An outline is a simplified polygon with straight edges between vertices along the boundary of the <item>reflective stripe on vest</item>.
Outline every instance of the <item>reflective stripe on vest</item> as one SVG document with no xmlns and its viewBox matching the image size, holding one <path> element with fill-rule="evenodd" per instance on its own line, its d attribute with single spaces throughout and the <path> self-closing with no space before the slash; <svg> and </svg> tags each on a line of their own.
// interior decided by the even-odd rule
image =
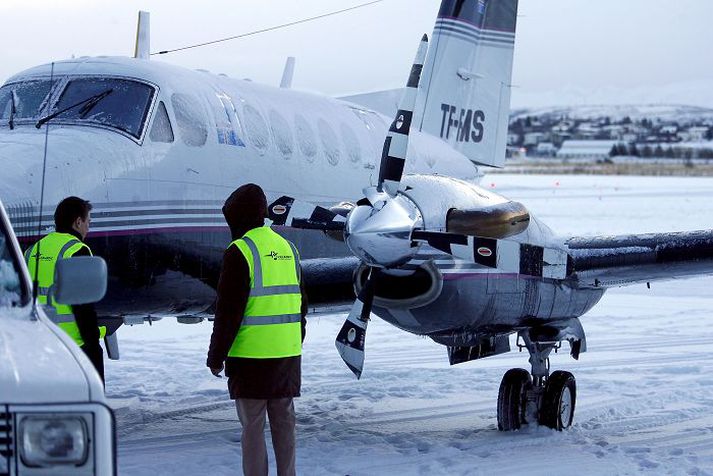
<svg viewBox="0 0 713 476">
<path fill-rule="evenodd" d="M 73 315 L 71 306 L 57 303 L 54 299 L 53 294 L 54 277 L 56 262 L 60 259 L 70 258 L 84 247 L 92 254 L 90 248 L 71 234 L 52 232 L 37 242 L 25 253 L 25 257 L 31 277 L 34 281 L 37 259 L 38 248 L 40 265 L 37 275 L 38 297 L 38 303 L 45 305 L 46 315 L 61 328 L 81 347 L 84 343 Z M 105 326 L 99 326 L 100 337 L 104 337 L 106 333 Z M 47 307 L 48 301 L 52 305 Z"/>
<path fill-rule="evenodd" d="M 281 358 L 301 355 L 301 311 L 302 299 L 300 287 L 300 270 L 298 254 L 293 244 L 283 238 L 268 227 L 261 227 L 248 231 L 243 238 L 233 241 L 229 246 L 236 246 L 245 258 L 249 268 L 251 288 L 241 326 L 227 355 L 233 357 L 256 358 Z"/>
</svg>

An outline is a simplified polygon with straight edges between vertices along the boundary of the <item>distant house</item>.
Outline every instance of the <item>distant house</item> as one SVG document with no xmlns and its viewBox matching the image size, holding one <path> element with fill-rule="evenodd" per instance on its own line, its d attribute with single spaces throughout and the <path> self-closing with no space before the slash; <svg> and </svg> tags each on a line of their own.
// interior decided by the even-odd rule
<svg viewBox="0 0 713 476">
<path fill-rule="evenodd" d="M 520 143 L 520 138 L 521 138 L 520 134 L 510 132 L 508 135 L 507 145 L 515 145 Z"/>
<path fill-rule="evenodd" d="M 541 132 L 530 132 L 525 134 L 524 139 L 524 146 L 534 146 L 546 139 L 545 138 L 545 134 Z"/>
<path fill-rule="evenodd" d="M 535 155 L 543 157 L 554 157 L 557 152 L 557 148 L 553 143 L 549 142 L 542 142 L 537 145 L 535 151 Z"/>
<path fill-rule="evenodd" d="M 600 159 L 608 158 L 613 148 L 621 143 L 620 141 L 606 140 L 568 140 L 563 143 L 557 154 L 558 158 Z"/>
<path fill-rule="evenodd" d="M 567 133 L 572 130 L 575 124 L 572 120 L 565 119 L 560 122 L 551 128 L 552 132 L 559 134 L 563 133 Z"/>
<path fill-rule="evenodd" d="M 678 126 L 674 125 L 666 125 L 660 128 L 660 133 L 663 135 L 674 135 L 678 133 Z"/>
<path fill-rule="evenodd" d="M 695 126 L 687 129 L 678 133 L 678 137 L 683 141 L 692 142 L 701 142 L 706 140 L 709 128 L 705 126 Z"/>
</svg>

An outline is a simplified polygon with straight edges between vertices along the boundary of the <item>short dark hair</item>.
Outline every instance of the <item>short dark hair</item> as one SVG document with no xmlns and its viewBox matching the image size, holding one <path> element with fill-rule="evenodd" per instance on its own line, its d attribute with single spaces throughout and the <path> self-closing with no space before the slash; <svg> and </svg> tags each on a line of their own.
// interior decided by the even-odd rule
<svg viewBox="0 0 713 476">
<path fill-rule="evenodd" d="M 75 196 L 71 196 L 62 200 L 58 205 L 55 211 L 54 216 L 55 225 L 57 230 L 70 230 L 77 217 L 86 220 L 92 208 L 91 202 L 87 201 Z"/>
</svg>

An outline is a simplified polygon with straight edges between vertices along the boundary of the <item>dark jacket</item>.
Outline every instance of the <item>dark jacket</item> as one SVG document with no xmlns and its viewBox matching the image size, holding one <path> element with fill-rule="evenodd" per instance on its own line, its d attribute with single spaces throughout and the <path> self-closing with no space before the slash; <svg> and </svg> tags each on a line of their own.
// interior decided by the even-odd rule
<svg viewBox="0 0 713 476">
<path fill-rule="evenodd" d="M 213 330 L 206 365 L 211 368 L 220 368 L 225 362 L 225 373 L 228 378 L 228 385 L 231 398 L 270 399 L 300 396 L 301 376 L 301 357 L 258 359 L 228 357 L 229 350 L 241 325 L 250 290 L 250 277 L 248 264 L 240 251 L 236 247 L 232 246 L 224 252 L 223 265 L 217 288 L 217 300 Z M 256 185 L 246 185 L 236 190 L 226 202 L 223 212 L 231 230 L 232 240 L 240 239 L 248 230 L 264 225 L 267 207 L 262 191 Z M 307 303 L 304 285 L 301 285 L 302 293 L 302 335 L 303 341 L 305 334 Z"/>
</svg>

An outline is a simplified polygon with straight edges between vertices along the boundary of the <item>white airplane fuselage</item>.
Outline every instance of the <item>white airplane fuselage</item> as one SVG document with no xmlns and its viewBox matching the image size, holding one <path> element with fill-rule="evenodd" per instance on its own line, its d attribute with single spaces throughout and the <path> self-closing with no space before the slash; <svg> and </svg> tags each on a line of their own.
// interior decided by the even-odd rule
<svg viewBox="0 0 713 476">
<path fill-rule="evenodd" d="M 125 58 L 84 58 L 35 67 L 11 78 L 6 84 L 52 85 L 49 102 L 31 103 L 31 93 L 18 93 L 13 130 L 3 120 L 0 126 L 0 189 L 19 239 L 27 245 L 53 228 L 52 214 L 57 203 L 66 196 L 77 195 L 93 202 L 90 242 L 96 252 L 108 258 L 113 275 L 137 285 L 150 284 L 167 269 L 179 269 L 212 285 L 217 278 L 222 253 L 230 239 L 221 210 L 224 199 L 239 185 L 253 181 L 263 187 L 270 201 L 284 195 L 327 206 L 361 196 L 362 187 L 377 180 L 378 162 L 390 119 L 363 107 L 318 95 L 267 86 L 200 71 L 192 71 L 159 62 Z M 414 132 L 406 172 L 458 177 L 471 182 L 479 180 L 480 172 L 472 162 L 438 138 Z M 84 117 L 61 115 L 36 129 L 37 119 L 60 108 L 67 83 L 78 80 L 92 82 L 92 87 L 117 89 Z M 351 256 L 345 246 L 317 231 L 282 230 L 299 246 L 304 261 Z M 41 194 L 45 140 L 47 147 L 42 227 L 38 230 L 37 210 Z M 125 118 L 112 118 L 107 110 L 95 116 L 96 111 L 113 108 L 108 101 L 122 101 L 120 110 L 132 112 Z M 134 84 L 146 94 L 132 105 Z M 97 91 L 87 92 L 76 96 L 81 100 Z"/>
</svg>

